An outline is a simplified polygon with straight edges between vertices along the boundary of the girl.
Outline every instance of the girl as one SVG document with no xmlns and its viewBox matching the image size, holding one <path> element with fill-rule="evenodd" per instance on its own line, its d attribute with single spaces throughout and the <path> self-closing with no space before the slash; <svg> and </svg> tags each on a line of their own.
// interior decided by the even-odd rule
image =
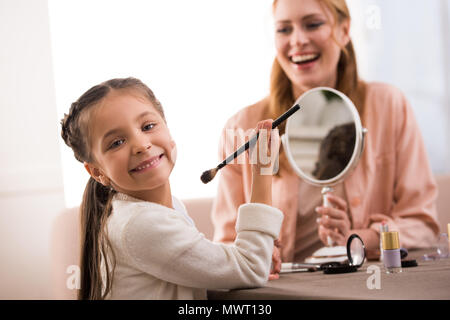
<svg viewBox="0 0 450 320">
<path fill-rule="evenodd" d="M 62 136 L 66 144 L 73 149 L 76 159 L 83 163 L 90 176 L 85 190 L 81 208 L 82 247 L 81 254 L 81 286 L 78 299 L 189 299 L 206 298 L 206 288 L 231 288 L 261 286 L 268 277 L 274 241 L 278 236 L 283 216 L 278 209 L 271 207 L 271 176 L 259 175 L 260 164 L 253 165 L 254 173 L 251 203 L 240 206 L 236 227 L 237 237 L 233 246 L 210 242 L 196 229 L 180 201 L 171 195 L 169 177 L 176 160 L 176 148 L 169 132 L 161 105 L 150 89 L 136 78 L 111 79 L 91 88 L 72 104 L 69 114 L 62 119 Z M 271 120 L 259 122 L 256 130 L 271 128 Z"/>
<path fill-rule="evenodd" d="M 320 188 L 312 186 L 301 180 L 290 167 L 284 154 L 280 154 L 280 168 L 273 182 L 273 205 L 281 210 L 285 216 L 280 236 L 281 256 L 284 261 L 302 261 L 326 243 L 328 235 L 337 245 L 345 245 L 348 235 L 358 233 L 369 250 L 378 249 L 380 224 L 384 220 L 388 220 L 389 230 L 399 230 L 402 245 L 407 248 L 432 246 L 439 230 L 435 205 L 437 189 L 429 164 L 420 131 L 411 108 L 405 96 L 396 88 L 387 84 L 365 82 L 358 77 L 355 54 L 350 36 L 350 15 L 345 0 L 274 0 L 273 8 L 276 55 L 272 68 L 270 94 L 255 104 L 241 110 L 226 123 L 225 129 L 241 128 L 245 130 L 252 127 L 261 119 L 277 117 L 290 107 L 299 96 L 310 89 L 322 86 L 332 87 L 346 94 L 354 103 L 368 132 L 364 153 L 353 173 L 343 182 L 335 187 L 335 193 L 328 198 L 333 208 L 322 207 Z M 251 183 L 248 166 L 224 168 L 221 173 L 217 195 L 213 208 L 214 240 L 226 242 L 233 241 L 236 235 L 233 229 L 236 218 L 235 209 L 247 201 Z M 224 135 L 222 139 L 221 153 L 229 149 Z"/>
</svg>

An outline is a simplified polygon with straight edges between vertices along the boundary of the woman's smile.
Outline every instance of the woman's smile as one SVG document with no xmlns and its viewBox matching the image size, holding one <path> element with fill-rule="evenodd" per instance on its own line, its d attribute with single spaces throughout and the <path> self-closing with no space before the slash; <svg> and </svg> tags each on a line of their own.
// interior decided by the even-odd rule
<svg viewBox="0 0 450 320">
<path fill-rule="evenodd" d="M 305 53 L 301 54 L 295 53 L 297 54 L 290 55 L 289 58 L 290 62 L 291 62 L 293 67 L 297 70 L 307 70 L 312 68 L 316 65 L 320 58 L 320 54 L 318 53 Z"/>
</svg>

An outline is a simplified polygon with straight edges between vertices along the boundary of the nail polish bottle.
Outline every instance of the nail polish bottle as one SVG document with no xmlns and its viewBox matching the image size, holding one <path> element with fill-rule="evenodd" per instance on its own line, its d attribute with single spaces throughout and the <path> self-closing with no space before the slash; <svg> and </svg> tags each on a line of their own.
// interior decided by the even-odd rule
<svg viewBox="0 0 450 320">
<path fill-rule="evenodd" d="M 397 231 L 392 231 L 388 232 L 382 232 L 381 236 L 382 240 L 383 260 L 386 271 L 386 273 L 397 273 L 402 272 L 401 263 L 400 245 L 399 240 L 399 236 Z"/>
<path fill-rule="evenodd" d="M 388 229 L 387 221 L 385 220 L 384 220 L 381 222 L 380 229 L 380 239 L 379 244 L 380 256 L 379 260 L 382 261 L 383 261 L 383 252 L 382 239 L 381 235 L 383 231 L 384 232 L 390 231 Z"/>
</svg>

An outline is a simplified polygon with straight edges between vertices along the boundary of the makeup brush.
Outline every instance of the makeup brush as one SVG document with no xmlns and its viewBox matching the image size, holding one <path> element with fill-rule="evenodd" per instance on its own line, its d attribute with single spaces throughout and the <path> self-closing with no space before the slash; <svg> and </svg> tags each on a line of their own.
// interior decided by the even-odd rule
<svg viewBox="0 0 450 320">
<path fill-rule="evenodd" d="M 259 132 L 243 145 L 237 149 L 234 153 L 230 155 L 215 168 L 205 171 L 201 176 L 201 181 L 205 184 L 211 181 L 219 170 L 239 156 L 242 152 L 246 151 L 249 147 L 255 144 L 259 136 Z M 278 126 L 297 111 L 302 107 L 298 104 L 296 104 L 288 110 L 275 120 L 273 121 L 272 126 L 272 130 Z"/>
</svg>

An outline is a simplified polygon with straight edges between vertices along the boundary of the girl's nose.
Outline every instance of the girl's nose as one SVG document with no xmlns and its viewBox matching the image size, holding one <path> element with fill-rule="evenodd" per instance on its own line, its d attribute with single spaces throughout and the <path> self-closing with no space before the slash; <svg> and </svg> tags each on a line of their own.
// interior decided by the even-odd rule
<svg viewBox="0 0 450 320">
<path fill-rule="evenodd" d="M 148 137 L 144 136 L 145 137 L 138 137 L 134 139 L 132 146 L 132 153 L 135 154 L 139 154 L 148 150 L 152 147 L 152 145 Z"/>
</svg>

